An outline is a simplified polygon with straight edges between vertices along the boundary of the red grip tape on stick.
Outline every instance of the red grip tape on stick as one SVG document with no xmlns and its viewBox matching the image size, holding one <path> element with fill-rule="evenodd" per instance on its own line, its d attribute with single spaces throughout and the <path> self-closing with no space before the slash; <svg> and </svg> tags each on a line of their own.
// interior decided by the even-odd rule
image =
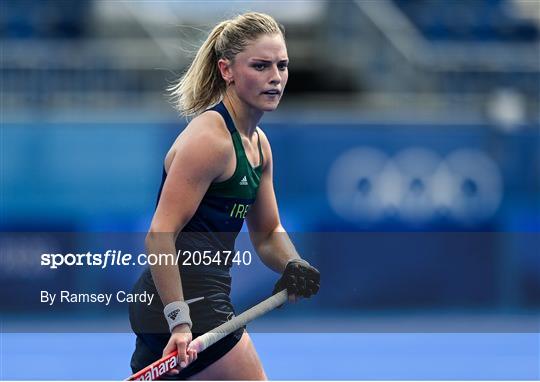
<svg viewBox="0 0 540 382">
<path fill-rule="evenodd" d="M 187 349 L 194 349 L 199 353 L 203 351 L 221 339 L 250 322 L 259 317 L 285 303 L 288 298 L 287 290 L 283 290 L 249 309 L 225 323 L 193 340 L 189 345 Z M 154 362 L 138 372 L 126 379 L 126 381 L 145 380 L 155 380 L 174 368 L 178 366 L 177 350 Z"/>
</svg>

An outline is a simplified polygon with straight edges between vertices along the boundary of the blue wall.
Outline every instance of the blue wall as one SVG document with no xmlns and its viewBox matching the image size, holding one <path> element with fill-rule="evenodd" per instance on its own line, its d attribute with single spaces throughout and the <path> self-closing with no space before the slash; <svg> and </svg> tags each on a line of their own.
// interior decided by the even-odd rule
<svg viewBox="0 0 540 382">
<path fill-rule="evenodd" d="M 486 126 L 421 125 L 415 126 L 353 124 L 308 126 L 299 123 L 263 125 L 273 147 L 275 186 L 283 222 L 289 232 L 297 232 L 295 241 L 300 252 L 322 269 L 324 283 L 318 303 L 323 306 L 388 308 L 411 307 L 521 307 L 540 306 L 540 260 L 536 252 L 540 222 L 540 155 L 538 129 L 527 129 L 512 135 L 504 135 Z M 2 231 L 145 232 L 151 219 L 161 175 L 162 161 L 169 146 L 183 126 L 178 124 L 8 124 L 3 127 L 2 152 Z M 332 170 L 343 156 L 352 152 L 358 162 L 342 162 L 341 178 L 358 175 L 367 153 L 394 161 L 404 174 L 408 204 L 422 207 L 431 178 L 420 173 L 417 179 L 408 174 L 407 166 L 413 166 L 411 174 L 419 169 L 415 166 L 430 158 L 438 165 L 464 149 L 490 159 L 493 168 L 470 162 L 471 171 L 458 187 L 466 215 L 455 216 L 441 208 L 434 208 L 426 215 L 411 219 L 392 206 L 374 218 L 363 214 L 362 209 L 378 193 L 376 174 L 354 180 L 351 209 L 360 213 L 349 216 L 330 202 Z M 86 287 L 90 285 L 112 288 L 129 285 L 141 270 L 125 269 L 81 277 L 65 275 L 53 281 Z M 492 213 L 474 218 L 493 191 L 482 187 L 497 183 L 485 177 L 482 168 L 494 172 L 501 179 L 500 198 Z M 249 273 L 235 270 L 235 283 L 239 286 L 262 280 L 270 283 L 278 277 L 256 262 Z M 237 292 L 237 297 L 244 302 L 255 299 L 254 293 Z M 469 232 L 468 236 L 436 235 L 437 231 Z M 26 281 L 15 272 L 8 283 Z M 336 236 L 312 232 L 336 232 Z M 409 235 L 399 235 L 399 231 L 408 231 Z M 254 291 L 262 296 L 268 291 Z M 382 237 L 375 232 L 388 232 Z M 358 232 L 351 235 L 338 232 Z"/>
</svg>

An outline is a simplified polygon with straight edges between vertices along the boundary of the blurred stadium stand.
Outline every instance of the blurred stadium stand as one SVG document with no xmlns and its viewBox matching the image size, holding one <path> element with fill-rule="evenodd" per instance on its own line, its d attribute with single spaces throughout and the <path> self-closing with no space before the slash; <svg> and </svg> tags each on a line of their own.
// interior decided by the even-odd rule
<svg viewBox="0 0 540 382">
<path fill-rule="evenodd" d="M 296 110 L 299 105 L 317 110 L 338 110 L 383 118 L 415 120 L 421 117 L 451 119 L 468 118 L 481 119 L 489 110 L 489 102 L 502 88 L 514 96 L 521 122 L 538 120 L 540 71 L 539 56 L 539 20 L 523 16 L 534 13 L 537 3 L 515 0 L 481 0 L 469 2 L 406 0 L 293 2 L 286 4 L 258 1 L 240 2 L 233 6 L 225 2 L 213 2 L 211 7 L 203 2 L 131 2 L 83 1 L 73 3 L 62 1 L 10 1 L 2 1 L 2 69 L 4 110 L 35 110 L 55 108 L 67 110 L 93 109 L 103 111 L 134 108 L 152 111 L 168 119 L 174 115 L 163 98 L 165 86 L 185 69 L 192 54 L 211 26 L 217 21 L 245 10 L 254 9 L 271 13 L 286 26 L 292 73 L 284 106 Z M 452 111 L 460 108 L 459 116 Z"/>
</svg>

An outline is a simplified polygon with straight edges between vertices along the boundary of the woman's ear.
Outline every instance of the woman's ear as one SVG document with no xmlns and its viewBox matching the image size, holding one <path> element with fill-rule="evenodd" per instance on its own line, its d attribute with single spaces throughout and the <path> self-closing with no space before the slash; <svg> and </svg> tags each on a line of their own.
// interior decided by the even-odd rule
<svg viewBox="0 0 540 382">
<path fill-rule="evenodd" d="M 218 60 L 218 67 L 220 71 L 222 77 L 226 84 L 229 85 L 234 81 L 232 73 L 231 65 L 231 61 L 225 58 L 223 58 Z"/>
</svg>

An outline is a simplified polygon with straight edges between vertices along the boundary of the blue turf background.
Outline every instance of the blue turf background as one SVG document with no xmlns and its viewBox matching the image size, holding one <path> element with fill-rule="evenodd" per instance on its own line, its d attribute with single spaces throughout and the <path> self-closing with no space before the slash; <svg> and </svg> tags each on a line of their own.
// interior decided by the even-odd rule
<svg viewBox="0 0 540 382">
<path fill-rule="evenodd" d="M 269 378 L 293 380 L 345 380 L 352 379 L 389 380 L 414 379 L 444 380 L 453 379 L 480 380 L 540 380 L 540 335 L 536 333 L 446 333 L 442 334 L 426 333 L 367 333 L 303 333 L 299 334 L 253 333 L 252 337 Z M 12 380 L 25 379 L 69 380 L 122 379 L 129 375 L 129 357 L 133 347 L 133 334 L 15 334 L 2 334 L 2 379 Z"/>
</svg>

